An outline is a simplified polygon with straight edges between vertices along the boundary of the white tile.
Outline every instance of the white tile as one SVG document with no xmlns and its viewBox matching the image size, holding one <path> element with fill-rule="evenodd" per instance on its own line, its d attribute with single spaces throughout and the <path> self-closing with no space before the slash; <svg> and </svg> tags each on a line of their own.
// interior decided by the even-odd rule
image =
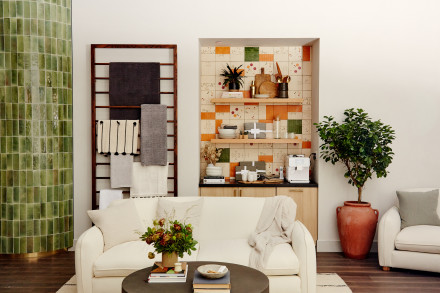
<svg viewBox="0 0 440 293">
<path fill-rule="evenodd" d="M 274 149 L 273 152 L 273 161 L 274 163 L 278 163 L 277 165 L 285 163 L 284 162 L 285 158 L 287 155 L 287 148 L 283 148 L 285 149 Z"/>
<path fill-rule="evenodd" d="M 302 65 L 302 61 L 290 61 L 289 64 L 289 75 L 293 76 L 296 75 L 301 75 L 303 74 Z"/>
<path fill-rule="evenodd" d="M 311 119 L 311 105 L 303 105 L 303 115 L 302 119 Z"/>
<path fill-rule="evenodd" d="M 244 83 L 243 90 L 250 90 L 250 88 L 252 81 L 256 80 L 255 79 L 254 77 L 246 76 L 243 79 Z"/>
<path fill-rule="evenodd" d="M 311 89 L 312 77 L 310 76 L 303 76 L 303 90 L 306 90 L 311 91 Z"/>
<path fill-rule="evenodd" d="M 264 104 L 259 104 L 258 111 L 258 116 L 260 120 L 266 120 L 266 105 Z"/>
<path fill-rule="evenodd" d="M 227 68 L 228 63 L 226 62 L 215 62 L 215 75 L 217 76 L 221 74 L 225 70 L 230 71 Z"/>
<path fill-rule="evenodd" d="M 231 105 L 230 110 L 230 115 L 229 119 L 231 120 L 232 123 L 232 120 L 244 120 L 244 106 L 240 105 Z"/>
<path fill-rule="evenodd" d="M 288 47 L 274 47 L 274 61 L 288 61 Z"/>
<path fill-rule="evenodd" d="M 229 88 L 228 87 L 223 85 L 224 79 L 224 77 L 217 75 L 215 77 L 215 90 L 218 91 L 225 91 Z"/>
<path fill-rule="evenodd" d="M 302 149 L 302 153 L 305 157 L 309 157 L 311 154 L 311 149 Z"/>
<path fill-rule="evenodd" d="M 307 119 L 303 119 L 302 122 L 302 134 L 306 135 L 307 134 L 311 134 L 311 120 Z"/>
<path fill-rule="evenodd" d="M 273 149 L 273 144 L 269 144 L 261 143 L 262 144 L 258 144 L 258 148 L 261 149 Z"/>
<path fill-rule="evenodd" d="M 211 104 L 210 100 L 215 97 L 215 92 L 212 90 L 203 90 L 205 91 L 201 91 L 201 104 Z"/>
<path fill-rule="evenodd" d="M 282 142 L 282 144 L 278 143 L 274 144 L 273 143 L 273 147 L 274 151 L 276 149 L 286 149 L 287 151 L 287 144 L 283 144 Z"/>
<path fill-rule="evenodd" d="M 305 141 L 311 141 L 311 134 L 303 134 L 302 136 L 302 140 Z"/>
<path fill-rule="evenodd" d="M 302 62 L 303 70 L 303 75 L 312 75 L 312 69 L 311 62 L 309 61 L 304 61 Z"/>
<path fill-rule="evenodd" d="M 230 61 L 236 61 L 243 62 L 244 60 L 244 47 L 231 47 L 230 50 Z"/>
<path fill-rule="evenodd" d="M 223 93 L 227 91 L 228 90 L 222 89 L 224 90 L 220 89 L 216 89 L 215 92 L 215 98 L 222 98 Z M 220 88 L 224 87 L 220 85 Z M 220 84 L 222 83 L 220 80 Z M 223 103 L 221 104 L 225 104 L 227 103 Z"/>
<path fill-rule="evenodd" d="M 250 76 L 255 76 L 255 74 L 260 73 L 260 66 L 259 62 L 245 62 L 244 65 L 245 72 L 245 76 L 249 77 Z"/>
<path fill-rule="evenodd" d="M 215 120 L 201 120 L 201 134 L 214 134 L 215 132 Z"/>
<path fill-rule="evenodd" d="M 297 120 L 302 119 L 302 112 L 288 112 L 288 119 L 290 120 L 295 119 Z"/>
<path fill-rule="evenodd" d="M 266 169 L 266 174 L 271 175 L 269 174 L 273 174 L 273 169 L 272 171 L 273 164 L 269 162 L 269 164 L 267 161 L 265 165 Z"/>
<path fill-rule="evenodd" d="M 200 53 L 203 54 L 215 54 L 215 47 L 209 46 L 211 47 L 201 47 L 200 49 Z"/>
<path fill-rule="evenodd" d="M 231 148 L 230 151 L 230 161 L 233 162 L 237 162 L 244 161 L 245 159 L 245 150 L 243 149 L 237 149 Z"/>
<path fill-rule="evenodd" d="M 302 91 L 298 90 L 289 90 L 289 98 L 302 98 Z"/>
<path fill-rule="evenodd" d="M 246 149 L 244 153 L 244 161 L 258 161 L 258 156 L 259 150 L 257 149 Z"/>
<path fill-rule="evenodd" d="M 201 54 L 200 57 L 200 61 L 215 61 L 216 57 L 215 59 L 215 54 Z"/>
<path fill-rule="evenodd" d="M 260 61 L 260 71 L 258 73 L 260 74 L 261 72 L 261 68 L 264 68 L 264 73 L 272 75 L 274 72 L 274 63 L 271 61 Z"/>
<path fill-rule="evenodd" d="M 254 143 L 256 144 L 252 143 L 249 143 L 245 144 L 245 149 L 258 149 L 258 144 Z"/>
<path fill-rule="evenodd" d="M 289 75 L 289 62 L 278 61 L 278 64 L 280 68 L 281 72 L 282 75 L 284 76 Z M 274 73 L 278 73 L 276 65 L 274 65 Z"/>
<path fill-rule="evenodd" d="M 273 54 L 274 52 L 274 48 L 272 47 L 259 47 L 259 54 Z"/>
<path fill-rule="evenodd" d="M 258 155 L 261 156 L 272 156 L 273 154 L 273 150 L 271 149 L 258 149 Z"/>
<path fill-rule="evenodd" d="M 296 46 L 294 47 L 289 47 L 289 61 L 301 61 L 302 59 L 302 47 L 300 46 Z"/>
<path fill-rule="evenodd" d="M 204 76 L 211 76 L 215 75 L 215 70 L 216 62 L 201 62 L 201 75 Z"/>
<path fill-rule="evenodd" d="M 226 177 L 230 177 L 230 164 L 228 163 L 216 163 L 216 166 L 221 167 L 222 167 L 222 176 Z"/>
<path fill-rule="evenodd" d="M 216 112 L 216 119 L 218 120 L 229 121 L 230 116 L 230 112 Z"/>
<path fill-rule="evenodd" d="M 302 153 L 302 149 L 297 147 L 289 147 L 288 152 L 289 155 L 301 155 Z"/>
<path fill-rule="evenodd" d="M 244 144 L 230 144 L 230 149 L 244 149 Z"/>
<path fill-rule="evenodd" d="M 291 76 L 291 82 L 289 84 L 289 89 L 292 90 L 303 90 L 303 76 Z"/>
<path fill-rule="evenodd" d="M 202 103 L 201 108 L 201 112 L 215 112 L 215 105 L 211 104 L 207 105 L 203 105 Z"/>
<path fill-rule="evenodd" d="M 215 77 L 213 76 L 201 76 L 201 90 L 204 91 L 211 91 L 215 89 Z"/>
<path fill-rule="evenodd" d="M 252 105 L 246 105 L 244 109 L 245 113 L 244 118 L 246 119 L 244 120 L 255 119 L 259 119 L 258 116 L 258 106 Z"/>
<path fill-rule="evenodd" d="M 230 144 L 217 143 L 216 146 L 216 148 L 221 149 L 230 148 Z"/>
<path fill-rule="evenodd" d="M 222 61 L 229 62 L 230 60 L 230 54 L 215 54 L 216 58 L 216 61 Z"/>
</svg>

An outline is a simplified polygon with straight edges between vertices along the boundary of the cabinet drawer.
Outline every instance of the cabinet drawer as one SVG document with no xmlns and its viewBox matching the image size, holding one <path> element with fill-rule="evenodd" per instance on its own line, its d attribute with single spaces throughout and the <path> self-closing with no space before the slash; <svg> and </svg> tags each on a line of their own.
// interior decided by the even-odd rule
<svg viewBox="0 0 440 293">
<path fill-rule="evenodd" d="M 239 196 L 242 197 L 271 197 L 276 195 L 276 188 L 274 187 L 240 187 L 239 190 Z"/>
<path fill-rule="evenodd" d="M 237 197 L 239 196 L 239 192 L 237 187 L 201 187 L 200 190 L 200 196 L 207 196 L 226 197 Z"/>
</svg>

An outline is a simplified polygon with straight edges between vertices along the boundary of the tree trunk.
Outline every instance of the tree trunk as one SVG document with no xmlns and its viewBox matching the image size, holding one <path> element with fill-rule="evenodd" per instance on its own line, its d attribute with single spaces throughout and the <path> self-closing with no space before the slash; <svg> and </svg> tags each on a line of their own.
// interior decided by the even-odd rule
<svg viewBox="0 0 440 293">
<path fill-rule="evenodd" d="M 362 187 L 359 187 L 358 190 L 358 203 L 361 203 L 362 199 Z"/>
</svg>

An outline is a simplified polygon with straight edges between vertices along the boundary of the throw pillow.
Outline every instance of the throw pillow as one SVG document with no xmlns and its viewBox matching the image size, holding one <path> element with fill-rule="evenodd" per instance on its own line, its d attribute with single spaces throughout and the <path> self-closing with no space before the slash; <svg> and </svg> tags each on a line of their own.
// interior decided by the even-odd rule
<svg viewBox="0 0 440 293">
<path fill-rule="evenodd" d="M 397 195 L 399 202 L 399 211 L 401 218 L 401 228 L 418 225 L 431 225 L 440 226 L 440 219 L 437 213 L 437 208 L 439 197 L 439 190 L 431 190 L 433 191 L 422 192 L 397 191 Z"/>
<path fill-rule="evenodd" d="M 160 198 L 158 203 L 157 212 L 157 219 L 163 218 L 173 220 L 177 220 L 183 223 L 192 225 L 193 237 L 196 241 L 198 239 L 199 231 L 199 226 L 202 209 L 203 200 L 202 198 L 195 200 L 182 202 L 178 201 L 168 200 L 164 198 Z"/>
<path fill-rule="evenodd" d="M 104 252 L 114 246 L 125 242 L 139 240 L 139 236 L 138 232 L 142 231 L 143 228 L 140 220 L 133 200 L 127 199 L 124 203 L 111 207 L 109 207 L 103 210 L 91 210 L 87 211 L 88 214 L 93 223 L 101 230 L 104 238 Z"/>
</svg>

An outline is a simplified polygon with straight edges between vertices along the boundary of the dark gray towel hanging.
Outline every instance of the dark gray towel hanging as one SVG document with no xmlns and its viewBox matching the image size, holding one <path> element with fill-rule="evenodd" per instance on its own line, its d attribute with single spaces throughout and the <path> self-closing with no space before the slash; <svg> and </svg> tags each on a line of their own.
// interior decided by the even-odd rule
<svg viewBox="0 0 440 293">
<path fill-rule="evenodd" d="M 139 106 L 142 104 L 160 104 L 160 63 L 117 62 L 111 62 L 109 68 L 109 92 L 110 106 Z M 141 115 L 140 109 L 120 109 L 110 108 L 110 120 L 139 120 Z"/>
<path fill-rule="evenodd" d="M 166 115 L 167 107 L 166 105 L 147 105 L 143 104 L 141 107 L 142 111 L 141 124 L 141 162 L 143 166 L 158 165 L 163 166 L 167 165 L 167 119 Z"/>
</svg>

